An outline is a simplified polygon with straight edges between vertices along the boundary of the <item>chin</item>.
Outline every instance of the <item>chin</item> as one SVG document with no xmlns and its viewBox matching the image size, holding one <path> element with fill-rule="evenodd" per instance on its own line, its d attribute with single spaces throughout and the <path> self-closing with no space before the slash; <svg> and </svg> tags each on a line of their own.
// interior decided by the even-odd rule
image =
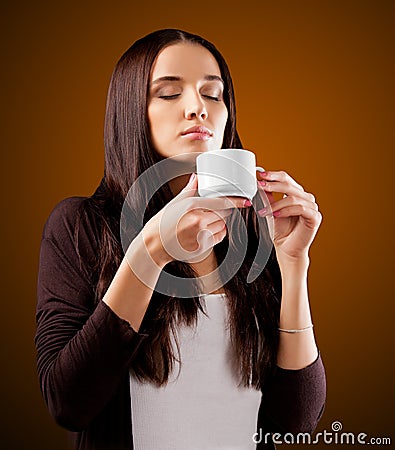
<svg viewBox="0 0 395 450">
<path fill-rule="evenodd" d="M 183 148 L 188 149 L 190 150 L 188 151 L 205 152 L 213 150 L 217 150 L 222 147 L 221 146 L 221 145 L 214 142 L 199 140 L 195 140 L 188 143 L 189 144 Z"/>
</svg>

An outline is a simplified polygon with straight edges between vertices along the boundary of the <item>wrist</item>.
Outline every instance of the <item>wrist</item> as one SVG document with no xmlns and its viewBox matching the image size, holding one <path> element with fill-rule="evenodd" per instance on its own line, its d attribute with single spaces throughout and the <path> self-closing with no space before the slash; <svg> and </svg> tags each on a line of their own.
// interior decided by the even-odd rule
<svg viewBox="0 0 395 450">
<path fill-rule="evenodd" d="M 282 257 L 278 258 L 278 262 L 281 274 L 282 284 L 282 291 L 285 296 L 291 295 L 292 298 L 298 293 L 306 293 L 307 289 L 307 285 L 309 262 L 308 256 L 304 258 L 296 258 Z M 300 296 L 304 298 L 304 295 Z"/>
<path fill-rule="evenodd" d="M 284 254 L 280 251 L 276 251 L 276 255 L 277 259 L 282 275 L 286 273 L 294 274 L 294 275 L 307 273 L 310 263 L 309 257 L 307 253 L 302 255 L 292 256 Z"/>
<path fill-rule="evenodd" d="M 162 243 L 160 236 L 156 234 L 150 233 L 149 230 L 143 230 L 141 234 L 141 245 L 143 245 L 151 258 L 155 263 L 158 266 L 162 269 L 167 264 L 173 260 L 171 258 L 165 250 Z"/>
</svg>

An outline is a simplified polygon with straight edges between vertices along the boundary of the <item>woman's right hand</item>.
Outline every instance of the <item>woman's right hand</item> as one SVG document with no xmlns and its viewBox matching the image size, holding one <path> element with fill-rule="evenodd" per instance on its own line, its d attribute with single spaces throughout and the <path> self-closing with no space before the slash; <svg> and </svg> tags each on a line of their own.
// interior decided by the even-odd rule
<svg viewBox="0 0 395 450">
<path fill-rule="evenodd" d="M 180 193 L 146 223 L 142 231 L 143 237 L 151 256 L 155 262 L 161 266 L 175 260 L 193 263 L 203 260 L 211 251 L 214 246 L 223 240 L 227 233 L 226 220 L 234 208 L 242 208 L 251 206 L 251 202 L 244 198 L 234 197 L 205 198 L 196 196 L 198 181 L 196 174 L 192 174 L 188 183 Z"/>
</svg>

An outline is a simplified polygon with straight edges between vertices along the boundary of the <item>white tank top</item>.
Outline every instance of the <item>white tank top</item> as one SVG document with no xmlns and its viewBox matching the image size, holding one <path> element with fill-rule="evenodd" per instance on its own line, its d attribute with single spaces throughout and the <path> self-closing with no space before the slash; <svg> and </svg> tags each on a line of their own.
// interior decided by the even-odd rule
<svg viewBox="0 0 395 450">
<path fill-rule="evenodd" d="M 252 438 L 256 430 L 257 415 L 261 397 L 261 392 L 251 388 L 238 387 L 239 381 L 235 376 L 232 367 L 229 328 L 227 324 L 227 302 L 224 294 L 212 294 L 202 297 L 205 301 L 207 317 L 199 311 L 197 327 L 179 327 L 178 336 L 180 346 L 181 366 L 177 363 L 168 383 L 163 387 L 158 387 L 149 382 L 140 382 L 130 375 L 130 383 L 134 450 L 251 450 L 256 448 Z"/>
</svg>

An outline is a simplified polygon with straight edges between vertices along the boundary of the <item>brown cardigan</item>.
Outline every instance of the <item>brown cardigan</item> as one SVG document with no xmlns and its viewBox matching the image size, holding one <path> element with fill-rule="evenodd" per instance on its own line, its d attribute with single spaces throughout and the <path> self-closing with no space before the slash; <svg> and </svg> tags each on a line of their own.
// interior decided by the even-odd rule
<svg viewBox="0 0 395 450">
<path fill-rule="evenodd" d="M 89 268 L 96 255 L 98 229 L 93 219 L 82 221 L 79 233 L 81 256 L 84 266 L 80 265 L 74 242 L 74 233 L 77 210 L 84 197 L 72 197 L 62 201 L 54 208 L 44 227 L 41 245 L 38 280 L 37 329 L 35 340 L 37 351 L 37 365 L 42 393 L 50 413 L 59 425 L 70 430 L 75 449 L 94 450 L 129 450 L 133 449 L 129 383 L 129 370 L 136 350 L 145 336 L 134 331 L 127 322 L 120 318 L 102 301 L 96 306 L 92 286 L 92 272 Z M 324 368 L 320 357 L 309 366 L 300 370 L 286 370 L 279 368 L 262 390 L 262 398 L 258 420 L 258 429 L 262 429 L 263 435 L 267 432 L 313 432 L 323 411 L 326 392 Z M 257 448 L 275 448 L 273 444 L 257 446 Z"/>
</svg>

